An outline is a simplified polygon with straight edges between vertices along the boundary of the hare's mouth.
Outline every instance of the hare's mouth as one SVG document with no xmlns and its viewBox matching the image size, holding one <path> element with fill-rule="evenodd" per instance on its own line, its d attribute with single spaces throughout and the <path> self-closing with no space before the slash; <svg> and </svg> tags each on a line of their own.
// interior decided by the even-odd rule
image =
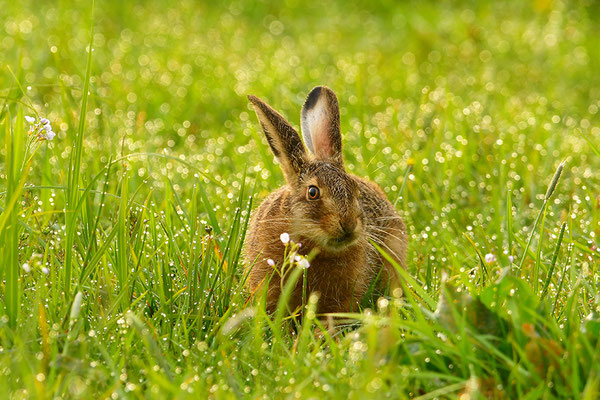
<svg viewBox="0 0 600 400">
<path fill-rule="evenodd" d="M 353 244 L 356 240 L 358 236 L 355 232 L 347 232 L 340 236 L 331 239 L 327 241 L 328 247 L 335 249 L 342 249 L 347 247 Z"/>
</svg>

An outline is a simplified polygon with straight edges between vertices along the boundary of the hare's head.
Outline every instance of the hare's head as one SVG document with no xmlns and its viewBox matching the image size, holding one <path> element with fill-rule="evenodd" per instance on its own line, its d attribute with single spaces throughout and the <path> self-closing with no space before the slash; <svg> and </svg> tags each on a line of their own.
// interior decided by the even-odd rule
<svg viewBox="0 0 600 400">
<path fill-rule="evenodd" d="M 281 165 L 289 189 L 288 204 L 283 205 L 291 219 L 291 233 L 330 251 L 342 250 L 355 243 L 363 235 L 364 216 L 358 200 L 359 190 L 357 181 L 345 171 L 343 160 L 338 101 L 333 91 L 326 87 L 316 87 L 310 93 L 302 109 L 301 124 L 305 147 L 296 131 L 282 116 L 261 100 L 254 96 L 249 96 L 270 146 Z"/>
</svg>

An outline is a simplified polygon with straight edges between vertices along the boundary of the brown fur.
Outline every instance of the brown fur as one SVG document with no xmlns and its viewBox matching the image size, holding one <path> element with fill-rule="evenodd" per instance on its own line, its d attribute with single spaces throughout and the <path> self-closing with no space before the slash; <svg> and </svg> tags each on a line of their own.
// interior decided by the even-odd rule
<svg viewBox="0 0 600 400">
<path fill-rule="evenodd" d="M 308 97 L 302 112 L 302 127 L 304 136 L 312 155 L 307 153 L 297 133 L 283 117 L 258 98 L 250 97 L 273 152 L 281 163 L 287 184 L 269 195 L 255 211 L 249 227 L 245 244 L 245 264 L 250 269 L 247 285 L 251 293 L 260 293 L 260 286 L 268 283 L 267 308 L 273 312 L 278 302 L 282 285 L 281 278 L 267 260 L 272 259 L 278 268 L 282 265 L 285 248 L 280 239 L 281 233 L 287 232 L 295 243 L 302 243 L 299 253 L 307 256 L 314 248 L 319 251 L 307 271 L 307 293 L 320 292 L 319 313 L 357 311 L 358 303 L 382 267 L 381 281 L 397 286 L 397 273 L 390 263 L 386 262 L 370 242 L 375 242 L 401 266 L 405 266 L 407 238 L 405 225 L 381 189 L 374 183 L 347 173 L 343 165 L 338 103 L 333 91 L 325 87 L 314 88 Z M 293 310 L 302 303 L 302 280 L 299 280 L 288 306 Z M 318 186 L 321 197 L 317 200 L 307 200 L 306 191 L 310 185 Z"/>
</svg>

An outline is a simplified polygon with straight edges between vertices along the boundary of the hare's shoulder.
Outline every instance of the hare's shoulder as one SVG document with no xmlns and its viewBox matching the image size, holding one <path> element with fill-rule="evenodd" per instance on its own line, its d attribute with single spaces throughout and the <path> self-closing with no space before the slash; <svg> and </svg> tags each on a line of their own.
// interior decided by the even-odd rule
<svg viewBox="0 0 600 400">
<path fill-rule="evenodd" d="M 255 210 L 253 211 L 249 229 L 247 234 L 250 247 L 263 248 L 266 243 L 270 243 L 283 232 L 289 232 L 289 228 L 291 223 L 290 212 L 290 198 L 291 194 L 289 188 L 284 186 L 276 190 L 267 196 Z"/>
</svg>

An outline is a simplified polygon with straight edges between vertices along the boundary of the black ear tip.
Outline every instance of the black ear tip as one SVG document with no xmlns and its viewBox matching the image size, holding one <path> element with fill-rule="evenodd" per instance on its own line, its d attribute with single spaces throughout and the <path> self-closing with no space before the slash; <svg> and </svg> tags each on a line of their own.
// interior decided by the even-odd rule
<svg viewBox="0 0 600 400">
<path fill-rule="evenodd" d="M 304 107 L 305 110 L 309 110 L 313 108 L 317 102 L 321 94 L 321 92 L 323 88 L 322 86 L 317 86 L 310 92 L 305 102 Z"/>
</svg>

